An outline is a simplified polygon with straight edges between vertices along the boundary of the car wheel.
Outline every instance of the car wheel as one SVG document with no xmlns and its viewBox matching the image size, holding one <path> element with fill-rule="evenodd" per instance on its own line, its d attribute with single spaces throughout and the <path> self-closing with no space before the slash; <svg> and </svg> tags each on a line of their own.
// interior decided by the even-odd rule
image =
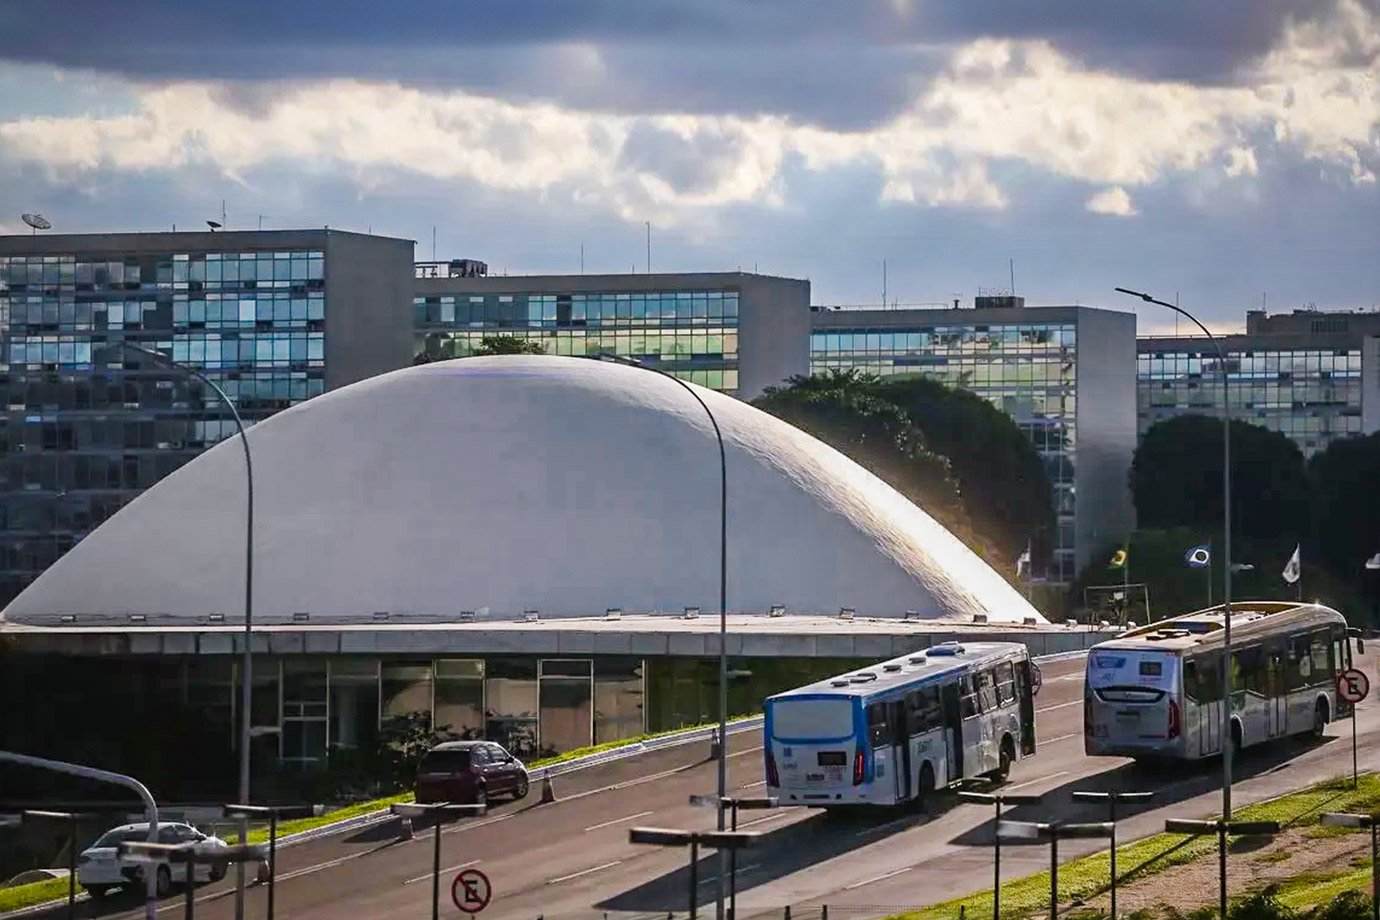
<svg viewBox="0 0 1380 920">
<path fill-rule="evenodd" d="M 1327 704 L 1319 699 L 1315 706 L 1315 718 L 1311 733 L 1314 740 L 1318 740 L 1322 738 L 1328 721 Z"/>
<path fill-rule="evenodd" d="M 530 783 L 528 777 L 524 775 L 519 780 L 515 788 L 513 797 L 514 801 L 522 800 L 528 795 Z"/>
<path fill-rule="evenodd" d="M 916 804 L 922 807 L 928 805 L 935 792 L 935 777 L 933 769 L 930 763 L 926 762 L 922 766 L 919 776 L 919 785 Z"/>
<path fill-rule="evenodd" d="M 1006 736 L 1002 741 L 999 756 L 999 766 L 991 775 L 994 780 L 999 783 L 1005 782 L 1008 777 L 1014 758 L 1014 745 L 1010 737 Z"/>
<path fill-rule="evenodd" d="M 171 890 L 172 885 L 170 868 L 164 864 L 157 867 L 155 882 L 155 890 L 158 897 L 165 897 Z"/>
<path fill-rule="evenodd" d="M 84 887 L 89 896 L 94 900 L 100 900 L 106 897 L 109 892 L 109 886 L 103 885 L 88 885 Z"/>
<path fill-rule="evenodd" d="M 211 864 L 209 871 L 209 880 L 214 883 L 223 879 L 227 873 L 227 865 L 223 862 L 216 862 Z"/>
<path fill-rule="evenodd" d="M 270 867 L 268 861 L 262 861 L 257 864 L 257 869 L 256 882 L 259 884 L 266 884 L 269 882 L 271 875 Z"/>
</svg>

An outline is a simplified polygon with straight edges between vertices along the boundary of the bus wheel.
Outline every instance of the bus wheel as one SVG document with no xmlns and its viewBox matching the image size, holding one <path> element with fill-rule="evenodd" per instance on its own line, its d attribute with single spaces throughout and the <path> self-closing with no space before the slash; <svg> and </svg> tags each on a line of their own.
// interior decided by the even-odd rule
<svg viewBox="0 0 1380 920">
<path fill-rule="evenodd" d="M 919 786 L 915 803 L 923 807 L 931 801 L 935 792 L 935 777 L 931 764 L 926 761 L 921 768 L 919 776 Z"/>
<path fill-rule="evenodd" d="M 1005 736 L 1002 741 L 999 756 L 999 767 L 991 775 L 996 782 L 1005 782 L 1008 776 L 1015 757 L 1014 744 L 1009 736 Z"/>
<path fill-rule="evenodd" d="M 1324 701 L 1320 700 L 1315 704 L 1315 714 L 1314 723 L 1311 732 L 1313 739 L 1317 740 L 1323 737 L 1325 727 L 1328 721 L 1328 714 L 1327 705 Z"/>
</svg>

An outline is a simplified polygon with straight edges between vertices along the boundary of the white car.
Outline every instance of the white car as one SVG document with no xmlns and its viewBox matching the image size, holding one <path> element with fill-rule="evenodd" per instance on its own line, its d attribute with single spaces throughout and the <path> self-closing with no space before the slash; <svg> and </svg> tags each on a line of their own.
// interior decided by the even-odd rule
<svg viewBox="0 0 1380 920">
<path fill-rule="evenodd" d="M 110 830 L 80 854 L 78 861 L 78 881 L 93 898 L 102 898 L 111 888 L 140 886 L 148 866 L 155 866 L 157 892 L 160 897 L 169 893 L 174 882 L 186 882 L 186 864 L 159 857 L 152 863 L 118 855 L 118 845 L 125 842 L 149 841 L 149 824 L 145 822 L 120 826 Z M 174 822 L 159 822 L 157 842 L 167 844 L 193 844 L 200 853 L 210 854 L 219 849 L 227 849 L 229 844 L 217 837 L 205 834 L 190 825 Z M 194 863 L 193 876 L 195 881 L 218 881 L 226 875 L 229 863 L 213 861 Z M 267 865 L 261 864 L 258 870 L 259 880 L 266 878 Z"/>
</svg>

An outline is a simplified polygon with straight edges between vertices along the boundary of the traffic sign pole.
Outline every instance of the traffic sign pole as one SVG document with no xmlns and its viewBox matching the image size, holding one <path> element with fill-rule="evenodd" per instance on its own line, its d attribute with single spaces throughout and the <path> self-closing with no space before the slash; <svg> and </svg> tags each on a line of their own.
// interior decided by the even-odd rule
<svg viewBox="0 0 1380 920">
<path fill-rule="evenodd" d="M 1356 715 L 1356 706 L 1367 697 L 1369 689 L 1369 680 L 1365 672 L 1359 669 L 1350 668 L 1341 672 L 1336 679 L 1335 687 L 1338 698 L 1351 704 L 1353 779 L 1353 788 L 1358 788 L 1357 730 Z M 1379 891 L 1376 897 L 1380 897 Z"/>
</svg>

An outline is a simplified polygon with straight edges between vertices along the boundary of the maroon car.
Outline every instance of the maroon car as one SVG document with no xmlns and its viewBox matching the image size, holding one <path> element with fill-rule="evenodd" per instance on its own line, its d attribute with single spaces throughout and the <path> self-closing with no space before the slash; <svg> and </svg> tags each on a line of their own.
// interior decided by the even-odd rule
<svg viewBox="0 0 1380 920">
<path fill-rule="evenodd" d="M 417 803 L 477 803 L 481 798 L 488 800 L 498 796 L 509 796 L 515 800 L 525 798 L 529 789 L 529 778 L 524 765 L 496 743 L 481 741 L 456 741 L 439 744 L 426 754 L 419 767 L 415 790 Z"/>
</svg>

